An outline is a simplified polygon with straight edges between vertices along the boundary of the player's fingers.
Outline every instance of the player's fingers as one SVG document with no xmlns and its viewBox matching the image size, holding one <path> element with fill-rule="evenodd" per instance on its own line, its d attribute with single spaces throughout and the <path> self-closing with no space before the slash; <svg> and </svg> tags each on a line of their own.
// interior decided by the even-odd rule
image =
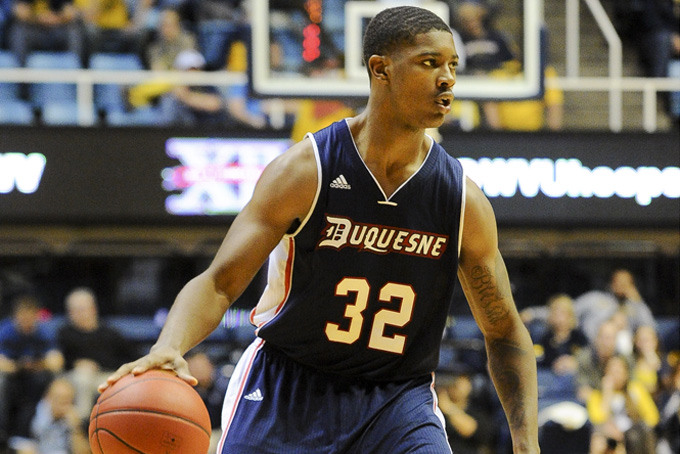
<svg viewBox="0 0 680 454">
<path fill-rule="evenodd" d="M 172 365 L 168 364 L 166 368 L 174 371 L 179 378 L 185 381 L 192 386 L 197 386 L 198 380 L 190 373 L 187 361 L 183 357 L 179 356 L 173 361 Z"/>
<path fill-rule="evenodd" d="M 135 375 L 141 374 L 149 370 L 162 368 L 168 370 L 173 370 L 173 358 L 168 357 L 152 353 L 136 361 L 134 366 L 130 372 Z"/>
<path fill-rule="evenodd" d="M 159 367 L 167 361 L 161 358 L 157 358 L 150 355 L 148 355 L 133 362 L 124 364 L 116 371 L 108 377 L 105 382 L 98 386 L 100 393 L 126 375 L 131 373 L 135 375 L 138 375 L 148 370 Z"/>
<path fill-rule="evenodd" d="M 187 371 L 177 370 L 177 374 L 179 378 L 180 378 L 192 386 L 196 386 L 198 384 L 198 380 L 192 375 L 190 373 L 187 369 Z"/>
<path fill-rule="evenodd" d="M 98 386 L 98 390 L 100 393 L 102 392 L 121 378 L 129 373 L 133 368 L 135 363 L 127 363 L 122 366 L 116 371 L 107 377 L 105 381 Z"/>
</svg>

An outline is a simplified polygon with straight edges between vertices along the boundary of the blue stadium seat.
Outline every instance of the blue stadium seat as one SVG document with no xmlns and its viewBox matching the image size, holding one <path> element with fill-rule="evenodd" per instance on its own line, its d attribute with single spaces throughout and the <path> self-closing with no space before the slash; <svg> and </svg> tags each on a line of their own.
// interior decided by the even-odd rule
<svg viewBox="0 0 680 454">
<path fill-rule="evenodd" d="M 45 125 L 58 126 L 72 125 L 73 126 L 78 125 L 78 107 L 76 101 L 63 101 L 61 102 L 48 102 L 42 106 L 42 121 Z"/>
<path fill-rule="evenodd" d="M 19 84 L 12 82 L 0 82 L 0 100 L 13 99 L 17 99 L 19 96 Z M 20 68 L 20 63 L 14 54 L 8 51 L 0 50 L 0 68 Z"/>
<path fill-rule="evenodd" d="M 199 22 L 197 29 L 197 38 L 200 51 L 205 58 L 208 69 L 214 70 L 224 68 L 226 64 L 226 58 L 232 43 L 239 38 L 241 27 L 227 20 L 208 20 Z"/>
<path fill-rule="evenodd" d="M 155 107 L 145 107 L 130 112 L 120 111 L 112 111 L 108 113 L 105 120 L 108 126 L 163 126 L 164 124 L 161 113 Z"/>
<path fill-rule="evenodd" d="M 32 107 L 28 102 L 17 99 L 0 99 L 0 124 L 25 125 L 31 125 L 34 121 L 34 113 Z"/>
<path fill-rule="evenodd" d="M 89 67 L 93 70 L 105 70 L 109 71 L 122 70 L 134 71 L 143 69 L 142 61 L 138 55 L 130 53 L 97 53 L 90 56 Z M 96 84 L 94 90 L 94 97 L 95 107 L 99 110 L 108 113 L 114 111 L 122 111 L 125 107 L 125 102 L 123 97 L 122 86 L 118 84 Z"/>
<path fill-rule="evenodd" d="M 39 108 L 46 104 L 51 102 L 76 101 L 76 85 L 68 83 L 32 83 L 29 87 L 29 99 L 33 105 Z M 49 70 L 50 69 L 81 69 L 81 64 L 79 58 L 75 53 L 66 52 L 37 51 L 32 53 L 27 57 L 26 68 Z"/>
</svg>

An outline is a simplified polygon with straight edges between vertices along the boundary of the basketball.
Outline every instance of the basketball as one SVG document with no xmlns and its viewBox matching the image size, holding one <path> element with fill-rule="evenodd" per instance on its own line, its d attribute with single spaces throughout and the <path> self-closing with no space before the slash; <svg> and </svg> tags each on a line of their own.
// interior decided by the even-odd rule
<svg viewBox="0 0 680 454">
<path fill-rule="evenodd" d="M 91 413 L 89 427 L 89 441 L 93 454 L 205 454 L 208 450 L 210 442 L 211 426 L 208 412 L 198 393 L 188 384 L 169 371 L 151 370 L 139 375 L 127 375 L 105 390 L 99 397 Z"/>
</svg>

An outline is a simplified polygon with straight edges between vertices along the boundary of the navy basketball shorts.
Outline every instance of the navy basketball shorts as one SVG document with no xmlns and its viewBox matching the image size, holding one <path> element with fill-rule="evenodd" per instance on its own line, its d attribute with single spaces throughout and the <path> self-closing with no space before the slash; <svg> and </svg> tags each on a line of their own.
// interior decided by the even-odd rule
<svg viewBox="0 0 680 454">
<path fill-rule="evenodd" d="M 233 373 L 226 395 L 222 415 L 222 436 L 217 452 L 225 454 L 451 454 L 444 427 L 443 416 L 438 407 L 433 385 L 433 377 L 428 376 L 396 383 L 380 383 L 341 378 L 324 374 L 294 362 L 258 338 L 244 353 Z"/>
</svg>

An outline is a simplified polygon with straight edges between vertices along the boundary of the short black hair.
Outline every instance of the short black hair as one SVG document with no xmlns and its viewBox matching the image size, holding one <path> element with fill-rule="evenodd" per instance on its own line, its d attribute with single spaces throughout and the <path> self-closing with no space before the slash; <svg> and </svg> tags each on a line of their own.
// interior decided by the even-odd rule
<svg viewBox="0 0 680 454">
<path fill-rule="evenodd" d="M 450 27 L 438 16 L 429 10 L 412 6 L 400 6 L 385 9 L 372 18 L 365 31 L 363 42 L 363 62 L 368 67 L 368 59 L 373 55 L 386 55 L 401 45 L 413 44 L 417 35 L 435 30 L 452 33 Z"/>
<path fill-rule="evenodd" d="M 40 310 L 42 306 L 39 301 L 37 296 L 32 293 L 23 293 L 18 295 L 13 299 L 12 306 L 12 313 L 15 314 L 21 310 L 29 310 L 36 311 Z"/>
</svg>

